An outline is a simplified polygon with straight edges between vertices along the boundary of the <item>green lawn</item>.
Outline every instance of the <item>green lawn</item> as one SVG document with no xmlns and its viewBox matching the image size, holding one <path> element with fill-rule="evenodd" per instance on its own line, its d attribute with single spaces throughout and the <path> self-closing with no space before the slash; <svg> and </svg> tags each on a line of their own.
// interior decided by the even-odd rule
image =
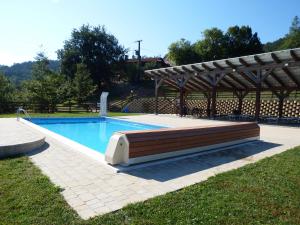
<svg viewBox="0 0 300 225">
<path fill-rule="evenodd" d="M 73 210 L 69 207 L 60 194 L 60 189 L 56 187 L 25 157 L 0 160 L 0 224 L 119 224 L 225 224 L 300 224 L 300 146 L 281 154 L 244 167 L 236 170 L 217 175 L 202 183 L 191 186 L 178 191 L 154 198 L 142 203 L 132 204 L 119 211 L 85 221 L 79 218 Z"/>
<path fill-rule="evenodd" d="M 56 113 L 30 113 L 30 116 L 33 117 L 89 117 L 98 116 L 99 114 L 100 113 L 82 112 L 74 112 L 70 113 L 66 112 L 60 112 Z M 139 115 L 141 114 L 135 113 L 130 113 L 114 112 L 110 112 L 109 111 L 108 116 L 120 116 L 135 115 Z M 12 118 L 16 117 L 16 114 L 14 113 L 12 114 L 0 114 L 0 118 Z M 24 116 L 23 113 L 22 116 Z"/>
</svg>

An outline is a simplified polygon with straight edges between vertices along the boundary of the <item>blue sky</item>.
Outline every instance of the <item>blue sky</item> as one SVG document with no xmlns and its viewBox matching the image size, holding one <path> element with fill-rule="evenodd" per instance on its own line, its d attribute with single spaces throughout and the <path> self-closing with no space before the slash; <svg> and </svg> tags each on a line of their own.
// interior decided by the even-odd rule
<svg viewBox="0 0 300 225">
<path fill-rule="evenodd" d="M 27 0 L 0 0 L 0 23 L 1 27 L 0 44 L 0 64 L 10 65 L 17 62 L 32 60 L 38 51 L 44 50 L 50 59 L 56 59 L 56 50 L 62 48 L 64 40 L 68 39 L 73 28 L 79 28 L 82 24 L 99 25 L 105 25 L 108 31 L 116 36 L 120 43 L 131 50 L 130 55 L 136 47 L 135 40 L 142 39 L 142 55 L 156 56 L 165 54 L 170 43 L 183 38 L 193 41 L 201 39 L 203 30 L 213 27 L 217 27 L 224 30 L 233 25 L 250 25 L 254 31 L 258 32 L 262 42 L 273 41 L 286 34 L 291 23 L 292 18 L 296 15 L 300 16 L 300 0 L 254 0 L 248 1 L 234 0 L 127 0 Z"/>
</svg>

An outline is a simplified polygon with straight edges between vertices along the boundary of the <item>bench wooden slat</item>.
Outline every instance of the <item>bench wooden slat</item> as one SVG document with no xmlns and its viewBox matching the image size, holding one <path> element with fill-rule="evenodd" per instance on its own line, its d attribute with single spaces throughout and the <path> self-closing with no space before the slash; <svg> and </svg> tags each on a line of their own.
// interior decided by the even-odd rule
<svg viewBox="0 0 300 225">
<path fill-rule="evenodd" d="M 241 135 L 233 136 L 225 138 L 223 137 L 207 139 L 207 140 L 201 142 L 197 141 L 195 143 L 191 142 L 187 143 L 177 142 L 170 144 L 159 145 L 151 146 L 145 146 L 138 148 L 130 148 L 129 156 L 132 157 L 144 156 L 154 154 L 169 152 L 184 149 L 199 147 L 203 147 L 205 146 L 219 144 L 221 143 L 233 141 L 238 139 L 242 139 L 254 137 L 257 133 L 254 133 L 246 135 Z"/>
<path fill-rule="evenodd" d="M 153 146 L 163 144 L 170 144 L 176 142 L 178 138 L 176 136 L 175 138 L 171 137 L 172 138 L 160 139 L 150 140 L 144 141 L 140 141 L 130 142 L 130 146 L 133 150 L 135 147 L 146 146 Z M 179 142 L 183 142 L 185 143 L 196 140 L 196 141 L 200 142 L 204 140 L 202 139 L 208 139 L 213 138 L 217 139 L 218 137 L 218 135 L 216 133 L 214 137 L 210 134 L 204 134 L 200 136 L 189 136 L 180 138 Z M 247 134 L 254 135 L 252 134 L 257 133 L 260 131 L 257 129 L 255 130 L 246 130 L 236 131 L 228 133 L 223 133 L 225 134 L 221 137 L 233 136 L 231 135 Z"/>
</svg>

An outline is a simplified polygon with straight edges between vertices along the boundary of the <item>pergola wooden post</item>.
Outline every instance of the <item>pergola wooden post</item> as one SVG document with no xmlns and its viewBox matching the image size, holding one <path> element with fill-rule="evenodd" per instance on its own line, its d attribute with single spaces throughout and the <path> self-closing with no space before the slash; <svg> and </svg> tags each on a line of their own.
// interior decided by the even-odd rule
<svg viewBox="0 0 300 225">
<path fill-rule="evenodd" d="M 256 91 L 255 106 L 255 119 L 257 122 L 260 116 L 261 104 L 261 83 L 258 83 L 256 87 Z"/>
<path fill-rule="evenodd" d="M 212 89 L 211 100 L 211 108 L 210 117 L 214 118 L 216 114 L 216 103 L 217 93 L 217 89 L 215 85 L 214 85 Z"/>
<path fill-rule="evenodd" d="M 282 118 L 283 114 L 283 107 L 285 98 L 286 98 L 290 95 L 291 91 L 289 90 L 282 90 L 278 91 L 273 91 L 273 92 L 277 97 L 279 102 L 277 103 L 279 103 L 278 106 L 278 117 L 281 118 Z"/>
<path fill-rule="evenodd" d="M 185 86 L 189 79 L 190 79 L 191 75 L 187 74 L 183 74 L 185 75 L 181 75 L 178 77 L 176 79 L 177 86 L 179 87 L 180 96 L 179 101 L 180 115 L 182 118 L 184 111 L 184 100 Z"/>
<path fill-rule="evenodd" d="M 158 78 L 157 76 L 154 78 L 155 82 L 155 113 L 157 116 L 158 112 L 158 100 L 159 88 L 162 84 L 163 83 L 163 79 L 162 78 Z"/>
<path fill-rule="evenodd" d="M 210 117 L 211 105 L 211 92 L 204 92 L 204 94 L 207 100 L 207 104 L 206 111 L 207 117 Z"/>
<path fill-rule="evenodd" d="M 269 68 L 263 72 L 262 73 L 262 69 L 259 68 L 254 71 L 245 71 L 245 75 L 254 82 L 255 88 L 256 97 L 255 100 L 255 120 L 258 121 L 260 116 L 261 104 L 261 96 L 262 88 L 262 84 L 264 81 L 266 85 L 268 85 L 268 81 L 265 79 L 273 72 L 274 68 L 275 67 L 271 67 Z M 262 66 L 264 65 L 259 57 L 255 56 L 257 57 L 254 57 L 257 62 Z"/>
<path fill-rule="evenodd" d="M 184 88 L 182 87 L 180 87 L 180 95 L 179 102 L 180 114 L 181 118 L 183 116 L 184 106 Z"/>
<path fill-rule="evenodd" d="M 247 91 L 242 91 L 242 90 L 240 91 L 235 91 L 233 92 L 234 94 L 238 99 L 238 109 L 241 114 L 242 114 L 243 99 L 244 99 L 249 92 L 250 91 L 245 90 Z"/>
</svg>

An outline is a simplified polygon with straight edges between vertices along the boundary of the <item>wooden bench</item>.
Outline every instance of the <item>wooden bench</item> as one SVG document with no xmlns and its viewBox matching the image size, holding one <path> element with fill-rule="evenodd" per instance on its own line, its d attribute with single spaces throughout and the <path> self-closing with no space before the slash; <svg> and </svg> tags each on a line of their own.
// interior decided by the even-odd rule
<svg viewBox="0 0 300 225">
<path fill-rule="evenodd" d="M 245 123 L 236 123 L 214 126 L 191 127 L 183 128 L 166 128 L 155 130 L 133 131 L 118 132 L 112 136 L 106 151 L 106 161 L 111 164 L 122 164 L 127 165 L 165 158 L 170 157 L 223 147 L 227 147 L 231 145 L 244 143 L 245 142 L 259 139 L 260 131 L 259 126 L 255 123 Z"/>
</svg>

